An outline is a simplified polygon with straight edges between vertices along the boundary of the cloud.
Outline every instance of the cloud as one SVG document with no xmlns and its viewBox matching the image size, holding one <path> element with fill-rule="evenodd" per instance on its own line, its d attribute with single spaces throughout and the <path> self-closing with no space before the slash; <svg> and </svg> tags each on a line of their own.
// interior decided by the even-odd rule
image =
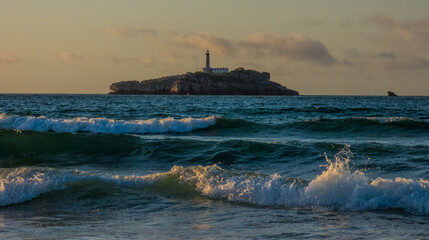
<svg viewBox="0 0 429 240">
<path fill-rule="evenodd" d="M 275 33 L 257 33 L 249 36 L 239 44 L 250 52 L 257 55 L 270 57 L 273 56 L 290 60 L 305 60 L 314 62 L 323 65 L 333 65 L 336 61 L 330 54 L 326 47 L 321 42 L 299 34 L 294 34 L 285 37 Z"/>
<path fill-rule="evenodd" d="M 319 41 L 310 38 L 299 34 L 293 34 L 288 36 L 284 36 L 274 33 L 255 33 L 240 41 L 235 41 L 205 32 L 182 34 L 170 31 L 162 31 L 164 38 L 152 38 L 153 42 L 162 49 L 163 53 L 175 59 L 183 54 L 176 56 L 171 54 L 172 48 L 181 49 L 185 47 L 192 49 L 207 49 L 216 54 L 238 59 L 242 58 L 261 57 L 278 58 L 289 61 L 310 61 L 319 65 L 334 65 L 336 61 L 329 52 L 325 45 Z M 138 29 L 122 27 L 113 27 L 108 30 L 108 34 L 116 36 L 137 37 L 141 35 L 155 35 L 159 32 L 154 29 Z M 116 62 L 125 61 L 122 57 L 121 60 L 112 60 Z M 316 20 L 310 21 L 306 21 L 315 23 Z"/>
<path fill-rule="evenodd" d="M 175 38 L 177 43 L 190 47 L 195 47 L 208 49 L 219 54 L 233 57 L 237 56 L 258 57 L 274 57 L 286 60 L 303 61 L 310 61 L 320 65 L 333 65 L 336 61 L 331 55 L 324 44 L 319 41 L 310 38 L 299 34 L 293 34 L 287 37 L 274 33 L 257 33 L 250 35 L 244 40 L 236 42 L 223 38 L 215 36 L 209 33 L 200 32 L 186 35 L 179 35 Z"/>
<path fill-rule="evenodd" d="M 4 53 L 0 53 L 0 63 L 19 63 L 21 60 L 21 58 L 17 56 L 9 54 Z"/>
<path fill-rule="evenodd" d="M 392 18 L 381 14 L 376 15 L 367 16 L 362 19 L 364 23 L 371 24 L 375 26 L 383 28 L 388 30 L 383 36 L 376 38 L 379 40 L 389 44 L 406 44 L 407 48 L 416 47 L 423 47 L 427 48 L 428 46 L 427 42 L 429 41 L 429 16 L 416 20 L 408 20 L 398 21 Z"/>
<path fill-rule="evenodd" d="M 101 59 L 110 61 L 117 64 L 126 63 L 135 63 L 145 65 L 150 65 L 154 62 L 153 61 L 151 58 L 147 57 L 138 57 L 134 56 L 130 57 L 116 56 L 103 53 L 101 54 L 100 55 Z"/>
<path fill-rule="evenodd" d="M 106 30 L 106 31 L 109 35 L 113 36 L 126 37 L 138 37 L 141 35 L 148 35 L 153 36 L 157 34 L 158 32 L 157 30 L 149 28 L 138 28 L 118 27 L 111 27 Z"/>
<path fill-rule="evenodd" d="M 218 37 L 206 32 L 201 32 L 197 33 L 182 35 L 176 35 L 176 41 L 181 44 L 192 47 L 196 47 L 205 49 L 209 49 L 214 52 L 221 55 L 233 55 L 237 52 L 237 47 L 235 43 L 231 41 L 224 38 Z"/>
<path fill-rule="evenodd" d="M 84 55 L 79 53 L 64 52 L 60 52 L 58 53 L 57 54 L 57 59 L 61 60 L 62 61 L 74 63 L 76 62 L 84 59 Z"/>
<path fill-rule="evenodd" d="M 429 62 L 427 59 L 414 55 L 402 55 L 398 56 L 398 55 L 392 52 L 381 52 L 369 58 L 368 57 L 367 61 L 370 67 L 380 70 L 396 71 L 401 70 L 409 71 L 413 71 L 429 69 Z"/>
</svg>

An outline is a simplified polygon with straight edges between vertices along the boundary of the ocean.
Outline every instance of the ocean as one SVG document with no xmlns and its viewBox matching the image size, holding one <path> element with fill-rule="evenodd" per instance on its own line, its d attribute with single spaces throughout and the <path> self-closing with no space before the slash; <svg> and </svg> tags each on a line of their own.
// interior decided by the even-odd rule
<svg viewBox="0 0 429 240">
<path fill-rule="evenodd" d="M 158 96 L 2 94 L 0 98 L 0 239 L 292 239 L 429 239 L 429 97 L 333 96 Z"/>
</svg>

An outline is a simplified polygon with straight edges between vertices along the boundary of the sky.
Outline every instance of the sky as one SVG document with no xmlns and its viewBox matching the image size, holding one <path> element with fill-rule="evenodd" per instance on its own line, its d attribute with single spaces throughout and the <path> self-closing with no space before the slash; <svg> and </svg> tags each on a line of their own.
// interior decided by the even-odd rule
<svg viewBox="0 0 429 240">
<path fill-rule="evenodd" d="M 210 49 L 212 67 L 227 67 L 232 70 L 238 67 L 271 73 L 271 80 L 298 91 L 304 95 L 386 95 L 386 91 L 393 91 L 399 95 L 429 95 L 429 0 L 361 0 L 357 1 L 335 0 L 215 0 L 72 0 L 0 0 L 0 93 L 107 93 L 111 83 L 128 80 L 141 80 L 198 71 L 205 65 L 205 50 Z"/>
</svg>

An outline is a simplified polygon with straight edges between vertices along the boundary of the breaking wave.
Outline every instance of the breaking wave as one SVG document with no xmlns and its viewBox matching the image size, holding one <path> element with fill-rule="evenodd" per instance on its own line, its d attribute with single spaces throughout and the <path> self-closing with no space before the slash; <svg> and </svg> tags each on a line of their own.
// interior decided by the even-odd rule
<svg viewBox="0 0 429 240">
<path fill-rule="evenodd" d="M 90 184 L 95 181 L 123 186 L 148 187 L 173 192 L 182 191 L 186 195 L 190 189 L 192 194 L 199 194 L 210 198 L 219 199 L 235 202 L 252 204 L 258 206 L 271 206 L 291 208 L 301 208 L 344 211 L 356 211 L 394 209 L 400 209 L 413 214 L 424 215 L 429 215 L 429 181 L 421 179 L 417 180 L 402 178 L 389 179 L 379 178 L 372 180 L 359 170 L 352 171 L 349 166 L 349 150 L 345 149 L 336 155 L 334 160 L 327 160 L 326 170 L 309 182 L 299 179 L 294 179 L 283 177 L 277 174 L 271 175 L 263 175 L 255 173 L 236 173 L 223 169 L 216 165 L 184 167 L 175 165 L 170 171 L 140 176 L 100 175 L 76 171 L 68 171 L 49 168 L 40 168 L 24 167 L 0 170 L 0 206 L 19 203 L 35 198 L 43 193 L 64 189 L 72 186 L 77 183 L 85 183 Z"/>
<path fill-rule="evenodd" d="M 192 117 L 177 119 L 170 117 L 159 119 L 158 118 L 143 120 L 118 120 L 103 118 L 90 118 L 82 117 L 67 119 L 60 119 L 30 116 L 26 116 L 8 115 L 3 112 L 0 116 L 0 128 L 19 131 L 26 130 L 45 132 L 70 133 L 81 133 L 124 134 L 146 134 L 169 133 L 182 133 L 202 129 L 206 131 L 229 130 L 234 129 L 234 134 L 246 133 L 267 132 L 275 133 L 279 131 L 296 131 L 337 133 L 364 134 L 374 134 L 372 133 L 384 134 L 411 133 L 427 133 L 429 130 L 429 122 L 427 121 L 400 117 L 384 118 L 366 117 L 360 118 L 360 117 L 332 119 L 327 119 L 321 118 L 302 121 L 298 120 L 280 124 L 259 123 L 243 119 L 233 119 L 211 116 L 203 118 L 192 118 Z"/>
<path fill-rule="evenodd" d="M 208 127 L 216 123 L 216 117 L 212 116 L 204 118 L 190 118 L 176 119 L 171 117 L 160 119 L 138 120 L 117 120 L 102 118 L 90 118 L 82 117 L 70 119 L 57 119 L 47 118 L 43 116 L 38 117 L 30 116 L 10 116 L 3 113 L 0 116 L 0 127 L 6 129 L 22 131 L 23 130 L 29 130 L 42 132 L 51 131 L 61 133 L 76 133 L 80 132 L 112 134 L 138 134 L 161 133 L 174 133 L 189 132 L 194 130 Z"/>
</svg>

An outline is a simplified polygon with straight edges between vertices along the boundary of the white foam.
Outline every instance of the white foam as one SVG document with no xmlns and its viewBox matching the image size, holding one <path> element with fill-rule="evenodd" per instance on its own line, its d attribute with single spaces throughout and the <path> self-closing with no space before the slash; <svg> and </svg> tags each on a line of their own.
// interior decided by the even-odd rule
<svg viewBox="0 0 429 240">
<path fill-rule="evenodd" d="M 70 183 L 76 181 L 76 179 L 73 174 L 63 174 L 62 172 L 48 169 L 33 170 L 33 169 L 24 167 L 24 168 L 5 169 L 0 171 L 0 206 L 23 202 L 36 197 L 45 192 L 62 189 L 66 187 L 66 183 Z"/>
<path fill-rule="evenodd" d="M 348 163 L 349 159 L 341 153 L 332 161 L 328 160 L 328 164 L 325 171 L 307 184 L 297 180 L 293 181 L 275 174 L 271 176 L 239 174 L 225 170 L 216 165 L 184 167 L 174 166 L 170 171 L 148 175 L 136 176 L 99 175 L 82 172 L 74 172 L 49 169 L 30 168 L 26 167 L 0 170 L 0 206 L 26 201 L 36 197 L 45 192 L 63 189 L 77 182 L 92 180 L 127 186 L 156 186 L 173 191 L 181 191 L 177 186 L 182 185 L 186 187 L 182 189 L 193 189 L 210 198 L 225 199 L 229 201 L 247 203 L 263 206 L 277 206 L 316 209 L 361 211 L 366 210 L 401 209 L 410 213 L 422 215 L 429 215 L 429 180 L 415 180 L 402 178 L 388 179 L 378 178 L 372 181 L 360 171 L 351 171 Z"/>
<path fill-rule="evenodd" d="M 4 169 L 0 169 L 0 206 L 3 206 L 20 203 L 33 199 L 44 193 L 66 189 L 76 183 L 88 181 L 97 181 L 111 183 L 121 185 L 151 185 L 168 175 L 168 173 L 161 173 L 143 176 L 121 176 L 115 175 L 111 176 L 107 175 L 98 175 L 80 171 L 70 171 L 48 168 L 26 167 L 18 167 L 20 168 Z"/>
<path fill-rule="evenodd" d="M 245 175 L 233 174 L 216 166 L 198 166 L 187 168 L 175 167 L 170 171 L 181 176 L 182 181 L 194 183 L 197 190 L 206 196 L 214 198 L 224 198 L 231 201 L 248 203 L 265 206 L 301 207 L 314 209 L 349 210 L 353 211 L 387 209 L 391 208 L 404 210 L 411 213 L 429 215 L 429 180 L 414 180 L 402 178 L 388 179 L 377 178 L 371 181 L 360 171 L 351 171 L 348 164 L 349 160 L 341 154 L 336 156 L 335 162 L 328 161 L 327 169 L 305 186 L 297 181 L 291 183 L 278 175 L 250 177 Z"/>
<path fill-rule="evenodd" d="M 9 116 L 3 113 L 0 116 L 0 127 L 6 129 L 19 130 L 30 130 L 43 132 L 48 131 L 74 133 L 81 132 L 115 134 L 139 134 L 177 132 L 189 132 L 198 129 L 206 128 L 216 123 L 216 117 L 212 116 L 204 118 L 185 118 L 177 120 L 171 117 L 160 119 L 136 120 L 117 120 L 102 118 L 88 118 L 84 117 L 69 119 L 57 119 L 47 118 L 43 116 L 39 117 L 27 116 Z"/>
</svg>

